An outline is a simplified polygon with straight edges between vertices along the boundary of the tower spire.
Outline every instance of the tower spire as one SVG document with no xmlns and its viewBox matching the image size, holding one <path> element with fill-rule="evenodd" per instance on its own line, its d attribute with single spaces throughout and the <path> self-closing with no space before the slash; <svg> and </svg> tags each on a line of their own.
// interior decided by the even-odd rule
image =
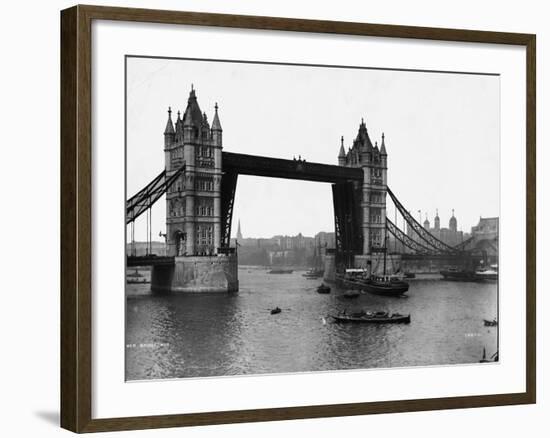
<svg viewBox="0 0 550 438">
<path fill-rule="evenodd" d="M 345 158 L 346 155 L 344 145 L 344 138 L 342 135 L 341 140 L 341 146 L 339 152 L 338 158 Z"/>
<path fill-rule="evenodd" d="M 385 135 L 386 134 L 382 133 L 382 138 L 381 147 L 380 151 L 382 155 L 387 155 L 385 144 Z"/>
<path fill-rule="evenodd" d="M 214 107 L 215 109 L 215 113 L 212 124 L 212 130 L 215 131 L 222 131 L 222 129 L 218 114 L 218 103 L 216 102 Z"/>
<path fill-rule="evenodd" d="M 189 94 L 187 106 L 183 116 L 183 122 L 185 127 L 189 127 L 193 126 L 200 129 L 203 119 L 203 114 L 198 104 L 195 90 L 192 84 L 191 89 Z"/>
<path fill-rule="evenodd" d="M 346 154 L 344 146 L 344 138 L 345 137 L 341 136 L 341 144 L 338 156 L 338 165 L 341 166 L 345 166 L 346 164 Z"/>
<path fill-rule="evenodd" d="M 176 134 L 175 133 L 175 132 L 171 116 L 172 111 L 170 105 L 168 108 L 168 119 L 164 133 L 166 135 Z"/>
</svg>

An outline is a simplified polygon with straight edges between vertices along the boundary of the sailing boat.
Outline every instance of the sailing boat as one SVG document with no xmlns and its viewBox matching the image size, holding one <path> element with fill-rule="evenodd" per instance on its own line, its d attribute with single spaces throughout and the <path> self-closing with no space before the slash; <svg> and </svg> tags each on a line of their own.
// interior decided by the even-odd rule
<svg viewBox="0 0 550 438">
<path fill-rule="evenodd" d="M 324 274 L 324 270 L 322 267 L 322 263 L 321 252 L 320 241 L 318 246 L 314 248 L 314 267 L 307 271 L 303 276 L 308 279 L 314 279 L 322 277 Z"/>
<path fill-rule="evenodd" d="M 387 244 L 387 233 L 384 239 L 384 254 L 383 275 L 381 276 L 371 275 L 364 283 L 364 289 L 371 293 L 384 296 L 400 296 L 404 294 L 408 291 L 409 287 L 408 283 L 395 277 L 390 276 L 386 274 Z"/>
</svg>

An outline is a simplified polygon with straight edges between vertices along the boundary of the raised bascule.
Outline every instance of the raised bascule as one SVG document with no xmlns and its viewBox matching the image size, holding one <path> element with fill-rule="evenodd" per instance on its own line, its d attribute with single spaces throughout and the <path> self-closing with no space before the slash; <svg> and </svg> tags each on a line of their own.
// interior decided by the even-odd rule
<svg viewBox="0 0 550 438">
<path fill-rule="evenodd" d="M 325 281 L 334 280 L 337 271 L 352 267 L 368 269 L 373 274 L 380 273 L 382 266 L 381 260 L 387 250 L 386 236 L 391 235 L 407 250 L 406 254 L 386 254 L 387 262 L 398 267 L 404 259 L 413 263 L 419 260 L 448 264 L 461 265 L 474 257 L 472 251 L 467 251 L 468 241 L 453 247 L 438 239 L 417 221 L 401 203 L 387 185 L 388 159 L 384 133 L 379 146 L 377 140 L 373 145 L 364 120 L 360 123 L 357 135 L 347 150 L 342 136 L 338 157 L 338 166 L 307 162 L 301 159 L 290 160 L 223 152 L 223 132 L 216 103 L 211 126 L 206 114 L 201 111 L 195 91 L 192 87 L 183 116 L 179 111 L 174 124 L 170 107 L 164 134 L 165 169 L 150 183 L 127 201 L 127 223 L 131 228 L 138 217 L 147 212 L 150 241 L 151 206 L 166 193 L 166 255 L 127 256 L 127 266 L 152 265 L 152 290 L 158 292 L 233 292 L 239 289 L 237 250 L 230 246 L 233 204 L 239 175 L 252 175 L 332 183 L 336 246 L 325 256 Z M 407 224 L 407 232 L 402 231 L 386 215 L 386 202 L 388 195 Z"/>
</svg>

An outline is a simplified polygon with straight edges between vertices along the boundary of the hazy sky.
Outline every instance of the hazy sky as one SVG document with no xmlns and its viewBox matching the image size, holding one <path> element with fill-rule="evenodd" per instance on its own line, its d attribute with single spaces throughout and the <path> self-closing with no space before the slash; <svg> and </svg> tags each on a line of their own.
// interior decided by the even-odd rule
<svg viewBox="0 0 550 438">
<path fill-rule="evenodd" d="M 373 144 L 385 132 L 388 157 L 388 184 L 403 204 L 418 218 L 418 210 L 422 210 L 422 222 L 427 212 L 431 224 L 438 208 L 442 226 L 447 226 L 453 208 L 458 221 L 458 228 L 468 232 L 481 216 L 499 216 L 499 78 L 495 76 L 447 73 L 397 71 L 142 58 L 127 58 L 127 197 L 139 190 L 164 169 L 163 138 L 168 106 L 183 113 L 192 83 L 196 91 L 200 107 L 212 121 L 215 102 L 219 103 L 219 115 L 223 130 L 223 150 L 290 159 L 299 155 L 311 162 L 336 164 L 342 134 L 347 148 L 355 138 L 360 121 L 364 118 Z M 233 236 L 240 218 L 244 237 L 267 237 L 276 234 L 314 234 L 319 231 L 333 231 L 334 225 L 330 184 L 246 176 L 239 176 L 233 218 Z M 165 201 L 162 197 L 153 209 L 153 237 L 165 231 Z M 136 240 L 145 240 L 145 215 L 136 222 Z M 388 196 L 388 216 L 394 220 L 394 208 Z"/>
</svg>

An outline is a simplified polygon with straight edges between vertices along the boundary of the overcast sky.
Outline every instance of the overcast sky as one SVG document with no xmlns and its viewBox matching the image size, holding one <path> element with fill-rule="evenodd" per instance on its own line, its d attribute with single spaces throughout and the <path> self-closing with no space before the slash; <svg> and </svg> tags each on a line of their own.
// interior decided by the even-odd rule
<svg viewBox="0 0 550 438">
<path fill-rule="evenodd" d="M 163 138 L 168 106 L 172 106 L 174 119 L 178 110 L 184 112 L 191 85 L 195 88 L 201 109 L 212 120 L 215 102 L 219 103 L 219 115 L 223 130 L 223 150 L 290 159 L 299 155 L 311 162 L 336 164 L 342 134 L 347 148 L 355 137 L 360 121 L 364 118 L 373 144 L 385 132 L 388 157 L 388 185 L 404 205 L 418 218 L 418 210 L 422 210 L 422 222 L 427 212 L 431 224 L 438 208 L 442 226 L 447 226 L 453 208 L 461 230 L 468 231 L 482 217 L 499 216 L 499 106 L 500 85 L 498 76 L 463 74 L 318 67 L 141 58 L 127 58 L 127 185 L 129 198 L 164 169 Z M 319 231 L 333 231 L 334 225 L 330 184 L 247 176 L 240 176 L 237 184 L 232 235 L 236 234 L 237 223 L 240 218 L 244 237 L 267 237 L 277 234 L 298 234 L 313 235 Z M 162 197 L 153 209 L 153 237 L 165 231 L 165 201 Z M 145 240 L 145 215 L 136 222 L 136 240 Z M 394 208 L 388 196 L 388 216 L 394 220 Z"/>
</svg>

